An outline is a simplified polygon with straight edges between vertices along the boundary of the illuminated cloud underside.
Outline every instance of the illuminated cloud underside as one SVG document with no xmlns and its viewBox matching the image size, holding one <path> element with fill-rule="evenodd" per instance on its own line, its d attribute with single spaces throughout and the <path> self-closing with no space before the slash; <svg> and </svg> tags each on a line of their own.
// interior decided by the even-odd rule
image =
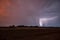
<svg viewBox="0 0 60 40">
<path fill-rule="evenodd" d="M 40 26 L 49 26 L 46 24 L 49 24 L 47 23 L 53 21 L 57 19 L 57 15 L 56 17 L 46 18 L 40 18 L 39 21 Z"/>
<path fill-rule="evenodd" d="M 60 19 L 60 13 L 59 15 L 60 11 L 59 11 L 60 9 L 59 4 L 60 6 L 60 1 L 58 0 L 0 0 L 0 25 L 2 26 L 11 25 L 15 24 L 13 25 L 38 25 L 39 27 L 39 18 L 42 18 L 47 17 L 45 18 L 49 17 L 53 17 L 58 16 L 59 20 L 57 18 L 56 23 L 57 24 L 59 24 L 60 22 L 58 22 Z M 49 23 L 49 25 L 50 25 L 50 24 Z"/>
</svg>

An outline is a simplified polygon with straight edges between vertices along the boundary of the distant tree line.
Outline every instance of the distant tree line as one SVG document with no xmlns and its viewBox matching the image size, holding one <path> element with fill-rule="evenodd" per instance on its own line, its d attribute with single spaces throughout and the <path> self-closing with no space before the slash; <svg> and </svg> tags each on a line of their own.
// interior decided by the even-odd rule
<svg viewBox="0 0 60 40">
<path fill-rule="evenodd" d="M 29 26 L 19 25 L 17 26 L 13 25 L 8 26 L 11 28 L 18 27 L 40 27 L 38 26 Z"/>
</svg>

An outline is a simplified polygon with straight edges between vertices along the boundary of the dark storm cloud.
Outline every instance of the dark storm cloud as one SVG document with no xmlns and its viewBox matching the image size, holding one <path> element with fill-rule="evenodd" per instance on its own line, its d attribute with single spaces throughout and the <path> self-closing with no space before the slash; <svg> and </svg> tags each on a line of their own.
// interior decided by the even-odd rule
<svg viewBox="0 0 60 40">
<path fill-rule="evenodd" d="M 47 17 L 58 16 L 59 18 L 60 9 L 59 5 L 60 7 L 59 3 L 60 5 L 60 0 L 8 0 L 9 2 L 9 4 L 6 9 L 7 9 L 7 14 L 8 14 L 6 18 L 6 19 L 3 17 L 0 18 L 1 20 L 0 19 L 0 24 L 3 25 L 14 25 L 12 24 L 19 25 L 39 25 L 39 18 L 43 17 Z M 1 19 L 1 18 L 2 18 L 3 19 Z M 4 20 L 5 20 L 5 21 L 4 22 Z"/>
</svg>

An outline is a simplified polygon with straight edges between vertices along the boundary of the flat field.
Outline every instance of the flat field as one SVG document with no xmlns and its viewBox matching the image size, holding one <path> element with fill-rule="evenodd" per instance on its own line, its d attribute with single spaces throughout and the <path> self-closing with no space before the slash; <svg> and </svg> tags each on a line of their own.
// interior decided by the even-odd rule
<svg viewBox="0 0 60 40">
<path fill-rule="evenodd" d="M 0 40 L 60 40 L 60 28 L 42 28 L 44 27 L 38 28 L 26 28 L 28 27 L 24 28 L 17 27 L 13 28 L 11 28 L 5 27 L 7 28 L 1 27 L 0 30 Z"/>
</svg>

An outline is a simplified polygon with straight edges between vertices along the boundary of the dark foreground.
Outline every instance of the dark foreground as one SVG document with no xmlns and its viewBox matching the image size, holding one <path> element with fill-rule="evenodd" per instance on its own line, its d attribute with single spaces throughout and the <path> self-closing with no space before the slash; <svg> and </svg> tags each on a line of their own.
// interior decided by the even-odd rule
<svg viewBox="0 0 60 40">
<path fill-rule="evenodd" d="M 60 28 L 0 28 L 0 40 L 60 40 Z"/>
</svg>

